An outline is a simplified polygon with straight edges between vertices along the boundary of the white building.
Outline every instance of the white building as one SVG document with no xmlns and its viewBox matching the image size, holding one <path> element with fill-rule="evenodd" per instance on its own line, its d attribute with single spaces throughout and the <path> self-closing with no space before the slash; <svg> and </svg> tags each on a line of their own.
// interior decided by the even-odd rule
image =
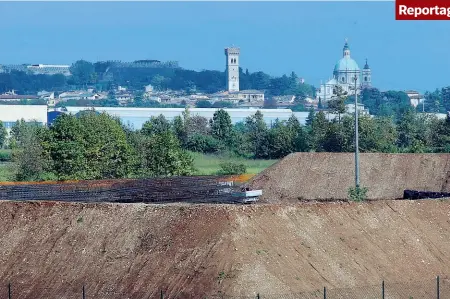
<svg viewBox="0 0 450 299">
<path fill-rule="evenodd" d="M 111 115 L 119 117 L 125 124 L 129 124 L 135 129 L 141 129 L 142 125 L 153 116 L 156 117 L 162 114 L 167 120 L 172 121 L 177 116 L 182 116 L 182 113 L 186 110 L 183 108 L 145 108 L 123 107 L 94 107 L 95 110 L 101 113 L 104 112 Z M 279 119 L 280 121 L 287 120 L 293 115 L 295 115 L 303 125 L 309 113 L 310 112 L 294 112 L 290 109 L 246 109 L 225 108 L 223 109 L 229 113 L 233 124 L 245 121 L 246 118 L 255 114 L 259 110 L 263 115 L 265 122 L 269 125 Z M 189 109 L 191 116 L 197 115 L 207 118 L 208 120 L 212 119 L 215 112 L 219 110 L 215 108 L 191 108 Z M 67 113 L 75 114 L 81 111 L 93 109 L 89 107 L 66 107 Z M 332 119 L 337 116 L 327 113 L 327 119 Z"/>
<path fill-rule="evenodd" d="M 226 62 L 227 84 L 227 91 L 217 93 L 211 96 L 213 100 L 221 100 L 230 101 L 236 104 L 251 104 L 264 102 L 264 92 L 256 90 L 244 90 L 240 91 L 239 86 L 239 61 L 240 49 L 236 47 L 231 47 L 229 48 L 225 48 Z"/>
<path fill-rule="evenodd" d="M 227 84 L 228 93 L 229 92 L 238 92 L 239 90 L 239 61 L 240 49 L 236 47 L 231 47 L 229 48 L 225 48 L 226 62 Z"/>
<path fill-rule="evenodd" d="M 351 57 L 350 49 L 347 40 L 346 41 L 343 50 L 343 56 L 336 64 L 333 71 L 333 78 L 322 84 L 321 82 L 320 88 L 317 93 L 317 99 L 320 99 L 325 102 L 331 99 L 334 95 L 334 88 L 337 86 L 341 86 L 343 91 L 349 94 L 354 94 L 355 84 L 355 76 L 356 78 L 356 83 L 357 93 L 359 94 L 361 89 L 371 87 L 371 70 L 366 59 L 366 63 L 363 70 L 361 72 L 358 65 Z"/>
<path fill-rule="evenodd" d="M 411 90 L 407 90 L 409 91 L 405 91 L 405 92 L 408 96 L 410 100 L 410 104 L 414 107 L 416 108 L 420 103 L 423 103 L 425 99 L 424 96 L 419 93 L 419 92 Z"/>
<path fill-rule="evenodd" d="M 27 122 L 37 122 L 43 125 L 47 125 L 47 105 L 0 105 L 0 120 L 5 126 L 8 132 L 17 121 L 23 119 Z"/>
</svg>

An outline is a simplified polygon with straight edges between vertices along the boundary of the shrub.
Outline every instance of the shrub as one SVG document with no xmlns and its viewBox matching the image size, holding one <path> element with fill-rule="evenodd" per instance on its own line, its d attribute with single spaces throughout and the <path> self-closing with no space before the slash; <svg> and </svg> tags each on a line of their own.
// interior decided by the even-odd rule
<svg viewBox="0 0 450 299">
<path fill-rule="evenodd" d="M 195 134 L 189 137 L 189 138 L 186 146 L 188 150 L 196 152 L 207 153 L 215 153 L 221 150 L 222 148 L 221 142 L 211 136 L 207 135 L 197 134 Z"/>
<path fill-rule="evenodd" d="M 0 162 L 7 162 L 11 161 L 11 151 L 4 150 L 0 150 Z"/>
<path fill-rule="evenodd" d="M 365 201 L 367 198 L 367 193 L 368 189 L 366 187 L 362 187 L 359 186 L 355 187 L 350 187 L 348 190 L 349 199 L 352 201 L 358 202 Z"/>
<path fill-rule="evenodd" d="M 242 163 L 229 162 L 225 162 L 220 164 L 220 169 L 218 173 L 220 175 L 240 175 L 246 173 L 247 169 L 246 170 L 246 165 Z"/>
</svg>

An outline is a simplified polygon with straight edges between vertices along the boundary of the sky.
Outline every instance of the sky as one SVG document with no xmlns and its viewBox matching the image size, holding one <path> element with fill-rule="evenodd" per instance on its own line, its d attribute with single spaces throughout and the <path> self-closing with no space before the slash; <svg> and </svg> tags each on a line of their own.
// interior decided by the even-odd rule
<svg viewBox="0 0 450 299">
<path fill-rule="evenodd" d="M 224 48 L 234 45 L 241 48 L 240 66 L 252 72 L 261 71 L 277 76 L 294 71 L 308 83 L 317 86 L 323 81 L 331 78 L 335 63 L 341 58 L 344 41 L 348 38 L 352 56 L 362 69 L 367 58 L 372 71 L 372 84 L 382 90 L 403 90 L 414 89 L 422 92 L 450 85 L 450 21 L 396 21 L 394 2 L 234 2 L 0 2 L 0 64 L 42 63 L 47 64 L 70 64 L 79 59 L 91 61 L 117 60 L 128 61 L 143 59 L 171 60 L 178 61 L 181 67 L 195 70 L 210 69 L 223 71 L 225 67 Z"/>
</svg>

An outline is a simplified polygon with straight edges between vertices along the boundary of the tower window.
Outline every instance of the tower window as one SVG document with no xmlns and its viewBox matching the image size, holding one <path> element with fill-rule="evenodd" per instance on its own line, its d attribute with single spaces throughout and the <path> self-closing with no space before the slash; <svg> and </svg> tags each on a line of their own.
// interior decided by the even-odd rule
<svg viewBox="0 0 450 299">
<path fill-rule="evenodd" d="M 364 79 L 367 83 L 367 77 L 368 76 L 364 77 Z"/>
<path fill-rule="evenodd" d="M 345 82 L 345 78 L 343 76 L 342 78 L 342 82 Z"/>
</svg>

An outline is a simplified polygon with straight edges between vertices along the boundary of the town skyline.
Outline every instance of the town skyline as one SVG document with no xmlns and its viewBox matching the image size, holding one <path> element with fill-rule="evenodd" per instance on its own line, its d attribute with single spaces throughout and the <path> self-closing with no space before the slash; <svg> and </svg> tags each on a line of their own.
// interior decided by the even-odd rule
<svg viewBox="0 0 450 299">
<path fill-rule="evenodd" d="M 0 7 L 6 14 L 0 23 L 4 29 L 0 33 L 0 39 L 9 46 L 0 48 L 0 64 L 42 63 L 47 64 L 70 64 L 81 59 L 90 61 L 156 59 L 162 61 L 178 61 L 182 68 L 197 70 L 207 69 L 225 71 L 223 48 L 235 45 L 242 50 L 240 67 L 251 72 L 262 71 L 274 76 L 295 72 L 308 83 L 318 87 L 321 81 L 329 79 L 332 68 L 341 55 L 342 46 L 346 37 L 352 50 L 352 56 L 361 68 L 367 58 L 373 72 L 373 86 L 383 90 L 401 90 L 414 89 L 420 91 L 433 90 L 447 85 L 445 71 L 450 65 L 445 53 L 446 45 L 450 43 L 441 33 L 450 28 L 443 22 L 399 22 L 394 20 L 394 4 L 385 2 L 365 3 L 344 2 L 336 3 L 308 2 L 282 3 L 251 3 L 237 2 L 197 3 L 93 3 L 21 3 L 1 2 Z M 51 21 L 43 18 L 33 26 L 29 20 L 33 14 L 53 14 Z M 77 16 L 83 15 L 83 22 L 66 22 L 67 19 L 77 20 Z M 13 20 L 22 14 L 24 21 L 15 25 Z M 135 17 L 117 21 L 120 15 L 135 15 Z M 236 12 L 224 17 L 221 12 L 230 10 Z M 144 12 L 159 12 L 144 19 Z M 316 21 L 320 12 L 322 21 Z"/>
</svg>

